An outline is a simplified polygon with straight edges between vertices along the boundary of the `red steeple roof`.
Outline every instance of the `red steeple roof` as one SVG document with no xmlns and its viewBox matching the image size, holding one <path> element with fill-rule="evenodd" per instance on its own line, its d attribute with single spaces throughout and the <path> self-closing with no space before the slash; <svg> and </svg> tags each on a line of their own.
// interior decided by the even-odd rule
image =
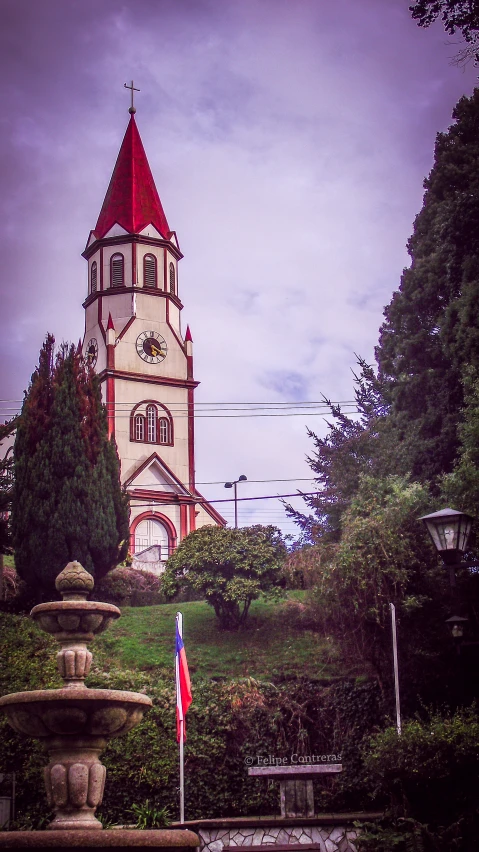
<svg viewBox="0 0 479 852">
<path fill-rule="evenodd" d="M 171 234 L 161 203 L 133 114 L 132 113 L 119 153 L 117 160 L 95 229 L 95 234 L 98 239 L 102 239 L 116 222 L 129 233 L 138 233 L 151 222 L 165 239 Z"/>
</svg>

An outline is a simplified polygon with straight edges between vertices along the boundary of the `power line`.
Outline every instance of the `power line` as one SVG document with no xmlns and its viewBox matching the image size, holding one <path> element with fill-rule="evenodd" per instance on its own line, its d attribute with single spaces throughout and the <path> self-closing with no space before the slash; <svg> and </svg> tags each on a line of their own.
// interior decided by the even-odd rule
<svg viewBox="0 0 479 852">
<path fill-rule="evenodd" d="M 290 400 L 282 401 L 270 401 L 263 403 L 259 401 L 249 402 L 245 402 L 241 401 L 237 402 L 232 401 L 218 402 L 203 402 L 199 401 L 195 402 L 195 405 L 212 405 L 216 406 L 233 405 L 257 405 L 263 407 L 263 406 L 278 405 L 330 405 L 356 404 L 356 400 L 352 400 L 332 401 L 324 399 L 320 401 L 315 401 L 305 400 L 294 403 Z M 23 403 L 23 399 L 8 399 L 0 398 L 0 403 L 6 402 Z M 121 403 L 126 405 L 131 403 Z"/>
<path fill-rule="evenodd" d="M 194 420 L 205 419 L 238 419 L 247 418 L 251 419 L 256 418 L 273 417 L 304 417 L 308 414 L 310 416 L 323 416 L 327 412 L 310 410 L 307 412 L 292 413 L 294 412 L 283 413 L 247 414 L 228 414 L 224 415 L 218 414 L 194 414 Z M 124 414 L 115 414 L 116 419 L 130 419 L 130 414 L 126 413 Z M 174 412 L 175 419 L 187 419 L 189 415 Z M 361 413 L 357 409 L 350 410 L 346 413 L 353 414 Z M 0 411 L 0 416 L 8 416 L 1 413 Z"/>
<path fill-rule="evenodd" d="M 310 477 L 306 478 L 277 479 L 267 479 L 255 480 L 249 479 L 245 481 L 249 484 L 256 483 L 286 482 L 295 482 L 299 481 L 312 482 L 316 481 L 316 477 Z M 197 482 L 196 485 L 223 485 L 225 480 L 218 480 L 220 481 L 202 482 Z M 156 485 L 143 485 L 141 489 L 152 488 L 156 488 Z"/>
<path fill-rule="evenodd" d="M 300 498 L 317 496 L 318 491 L 306 493 L 299 493 L 271 495 L 254 497 L 243 497 L 237 498 L 237 502 L 244 502 L 260 500 L 278 499 L 296 497 L 300 497 Z M 203 504 L 224 503 L 233 503 L 235 502 L 234 498 L 225 498 L 208 500 L 204 497 L 199 499 L 194 499 L 194 503 L 199 505 Z M 165 505 L 177 505 L 176 502 L 167 503 L 166 501 L 153 497 L 148 503 L 135 503 L 135 507 L 149 506 L 151 502 L 156 502 Z M 131 499 L 136 500 L 140 500 L 145 498 L 136 498 L 132 494 Z"/>
</svg>

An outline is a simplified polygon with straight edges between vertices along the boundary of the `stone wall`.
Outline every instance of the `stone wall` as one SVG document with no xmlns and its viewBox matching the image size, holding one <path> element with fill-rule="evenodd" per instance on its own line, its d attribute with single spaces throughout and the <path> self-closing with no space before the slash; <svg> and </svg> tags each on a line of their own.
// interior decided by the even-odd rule
<svg viewBox="0 0 479 852">
<path fill-rule="evenodd" d="M 320 852 L 357 852 L 355 842 L 358 832 L 351 824 L 340 824 L 331 822 L 330 824 L 281 824 L 284 820 L 276 819 L 273 824 L 267 824 L 247 825 L 240 825 L 241 819 L 234 824 L 226 825 L 226 820 L 222 820 L 222 826 L 196 824 L 194 829 L 200 837 L 200 852 L 223 852 L 224 847 L 255 846 L 272 846 L 271 852 L 275 852 L 274 847 L 280 847 L 283 852 L 285 845 L 296 847 L 304 845 L 305 851 L 313 847 Z"/>
</svg>

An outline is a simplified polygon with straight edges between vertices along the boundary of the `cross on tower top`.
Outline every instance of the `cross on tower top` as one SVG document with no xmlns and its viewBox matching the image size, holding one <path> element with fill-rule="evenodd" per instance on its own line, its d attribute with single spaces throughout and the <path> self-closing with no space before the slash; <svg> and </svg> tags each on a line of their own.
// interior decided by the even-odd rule
<svg viewBox="0 0 479 852">
<path fill-rule="evenodd" d="M 129 109 L 129 113 L 133 115 L 136 111 L 136 108 L 134 106 L 134 91 L 140 91 L 140 89 L 134 87 L 134 81 L 132 80 L 130 85 L 129 85 L 125 83 L 124 87 L 131 90 L 131 105 Z"/>
</svg>

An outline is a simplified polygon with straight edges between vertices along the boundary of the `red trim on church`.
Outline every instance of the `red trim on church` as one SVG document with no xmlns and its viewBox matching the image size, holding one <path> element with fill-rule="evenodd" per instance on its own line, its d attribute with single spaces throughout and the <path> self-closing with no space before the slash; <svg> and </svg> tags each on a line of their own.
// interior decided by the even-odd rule
<svg viewBox="0 0 479 852">
<path fill-rule="evenodd" d="M 189 468 L 189 489 L 194 492 L 195 486 L 195 469 L 194 446 L 194 388 L 188 388 L 188 452 L 189 456 L 188 460 Z"/>
<path fill-rule="evenodd" d="M 115 378 L 125 379 L 138 382 L 139 381 L 149 384 L 163 385 L 187 388 L 196 388 L 200 382 L 187 379 L 185 380 L 167 377 L 165 376 L 146 376 L 145 374 L 131 373 L 126 371 L 116 370 L 112 374 Z M 103 370 L 99 375 L 100 380 L 103 380 L 105 374 Z"/>
<path fill-rule="evenodd" d="M 180 505 L 180 542 L 185 538 L 188 533 L 187 520 L 187 508 L 186 504 L 182 503 Z"/>
<path fill-rule="evenodd" d="M 131 245 L 132 245 L 132 287 L 138 286 L 138 281 L 137 258 L 137 244 L 134 240 Z"/>
<path fill-rule="evenodd" d="M 189 531 L 191 532 L 195 531 L 196 527 L 196 506 L 194 505 L 190 505 L 189 508 Z"/>
<path fill-rule="evenodd" d="M 112 377 L 107 377 L 106 394 L 106 405 L 107 411 L 108 433 L 108 437 L 110 438 L 115 435 L 115 383 Z M 107 347 L 108 350 L 111 347 Z"/>
<path fill-rule="evenodd" d="M 136 318 L 136 316 L 134 315 L 130 317 L 130 318 L 119 334 L 117 339 L 120 341 L 134 322 L 135 322 Z"/>
</svg>

